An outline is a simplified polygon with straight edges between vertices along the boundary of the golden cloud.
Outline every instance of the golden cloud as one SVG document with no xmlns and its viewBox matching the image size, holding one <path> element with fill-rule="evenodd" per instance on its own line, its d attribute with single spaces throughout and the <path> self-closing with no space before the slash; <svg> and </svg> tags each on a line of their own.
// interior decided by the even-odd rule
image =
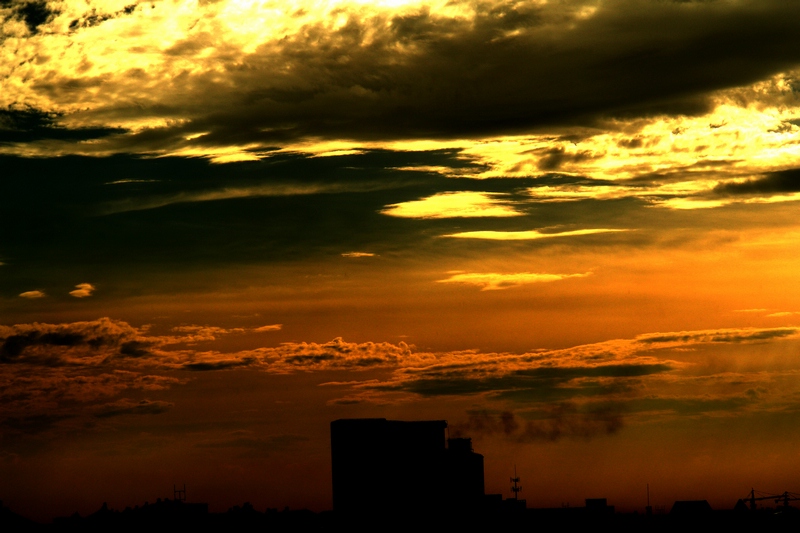
<svg viewBox="0 0 800 533">
<path fill-rule="evenodd" d="M 591 273 L 575 274 L 555 274 L 533 273 L 524 272 L 522 273 L 454 273 L 449 278 L 437 281 L 440 283 L 458 283 L 479 286 L 482 291 L 493 290 L 501 290 L 528 284 L 552 282 L 572 278 L 588 277 Z"/>
<path fill-rule="evenodd" d="M 502 199 L 504 195 L 495 193 L 475 192 L 444 192 L 418 200 L 388 205 L 380 213 L 396 217 L 429 219 L 434 218 L 477 217 L 508 217 L 521 216 L 525 213 L 518 211 L 508 202 Z"/>
</svg>

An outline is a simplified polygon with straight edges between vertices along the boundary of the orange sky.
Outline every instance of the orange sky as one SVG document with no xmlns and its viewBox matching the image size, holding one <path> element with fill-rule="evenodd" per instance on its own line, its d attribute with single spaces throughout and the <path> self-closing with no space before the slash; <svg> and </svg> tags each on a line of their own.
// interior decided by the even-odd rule
<svg viewBox="0 0 800 533">
<path fill-rule="evenodd" d="M 800 118 L 800 7 L 777 0 L 658 2 L 650 0 L 325 1 L 261 2 L 11 0 L 0 5 L 0 300 L 0 498 L 12 510 L 40 520 L 171 497 L 171 485 L 186 483 L 189 500 L 208 502 L 214 512 L 248 501 L 257 507 L 330 509 L 329 422 L 337 418 L 444 419 L 486 456 L 486 490 L 511 495 L 507 480 L 516 464 L 529 506 L 581 505 L 584 498 L 606 497 L 621 510 L 643 510 L 647 482 L 655 505 L 670 506 L 675 499 L 707 498 L 715 508 L 729 508 L 750 490 L 799 491 L 795 429 L 799 403 L 800 290 L 797 285 Z"/>
</svg>

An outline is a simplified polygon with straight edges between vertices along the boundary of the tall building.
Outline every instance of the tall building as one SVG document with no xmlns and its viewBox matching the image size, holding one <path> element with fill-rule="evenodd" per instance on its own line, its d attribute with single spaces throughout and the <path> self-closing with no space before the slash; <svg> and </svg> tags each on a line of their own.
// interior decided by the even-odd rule
<svg viewBox="0 0 800 533">
<path fill-rule="evenodd" d="M 382 419 L 342 419 L 331 422 L 332 477 L 334 510 L 338 512 L 401 511 L 414 512 L 473 505 L 482 501 L 484 493 L 483 456 L 472 451 L 470 439 L 446 439 L 445 431 L 448 424 L 444 421 L 398 421 Z"/>
</svg>

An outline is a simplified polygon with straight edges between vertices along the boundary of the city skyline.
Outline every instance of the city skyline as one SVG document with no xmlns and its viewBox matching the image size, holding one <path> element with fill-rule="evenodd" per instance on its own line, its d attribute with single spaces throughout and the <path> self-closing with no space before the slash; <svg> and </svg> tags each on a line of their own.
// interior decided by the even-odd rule
<svg viewBox="0 0 800 533">
<path fill-rule="evenodd" d="M 656 505 L 701 498 L 722 509 L 751 491 L 798 491 L 800 418 L 800 223 L 800 5 L 779 0 L 294 0 L 80 0 L 1 0 L 0 5 L 0 488 L 0 500 L 16 512 L 38 520 L 150 500 L 183 483 L 215 512 L 248 501 L 261 507 L 331 509 L 329 422 L 338 419 L 447 420 L 451 437 L 469 436 L 485 459 L 486 491 L 509 495 L 508 479 L 517 465 L 530 507 L 549 507 L 604 496 L 620 510 L 643 509 L 648 482 Z"/>
</svg>

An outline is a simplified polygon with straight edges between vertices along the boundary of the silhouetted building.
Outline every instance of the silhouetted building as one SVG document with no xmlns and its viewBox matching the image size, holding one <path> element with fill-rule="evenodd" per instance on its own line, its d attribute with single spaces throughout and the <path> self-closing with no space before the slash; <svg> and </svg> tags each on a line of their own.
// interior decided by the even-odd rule
<svg viewBox="0 0 800 533">
<path fill-rule="evenodd" d="M 471 438 L 452 438 L 447 441 L 448 445 L 446 456 L 446 470 L 444 478 L 440 481 L 445 500 L 450 500 L 451 504 L 456 505 L 462 504 L 471 505 L 484 498 L 484 456 L 473 452 Z"/>
<path fill-rule="evenodd" d="M 0 499 L 0 531 L 26 531 L 38 529 L 36 523 L 11 511 L 11 510 L 3 505 L 3 501 Z"/>
<path fill-rule="evenodd" d="M 483 456 L 473 452 L 470 439 L 445 439 L 446 421 L 397 421 L 382 419 L 343 419 L 331 422 L 332 477 L 334 510 L 338 512 L 403 511 L 419 511 L 480 504 L 484 494 Z"/>
<path fill-rule="evenodd" d="M 739 512 L 750 512 L 751 510 L 747 505 L 743 499 L 739 499 L 735 505 L 734 507 L 734 511 Z"/>
<path fill-rule="evenodd" d="M 606 498 L 586 498 L 585 501 L 585 508 L 586 512 L 601 515 L 610 514 L 614 514 L 614 506 L 608 506 Z"/>
<path fill-rule="evenodd" d="M 678 516 L 696 516 L 709 515 L 713 511 L 707 500 L 690 500 L 686 501 L 675 501 L 669 515 Z"/>
</svg>

